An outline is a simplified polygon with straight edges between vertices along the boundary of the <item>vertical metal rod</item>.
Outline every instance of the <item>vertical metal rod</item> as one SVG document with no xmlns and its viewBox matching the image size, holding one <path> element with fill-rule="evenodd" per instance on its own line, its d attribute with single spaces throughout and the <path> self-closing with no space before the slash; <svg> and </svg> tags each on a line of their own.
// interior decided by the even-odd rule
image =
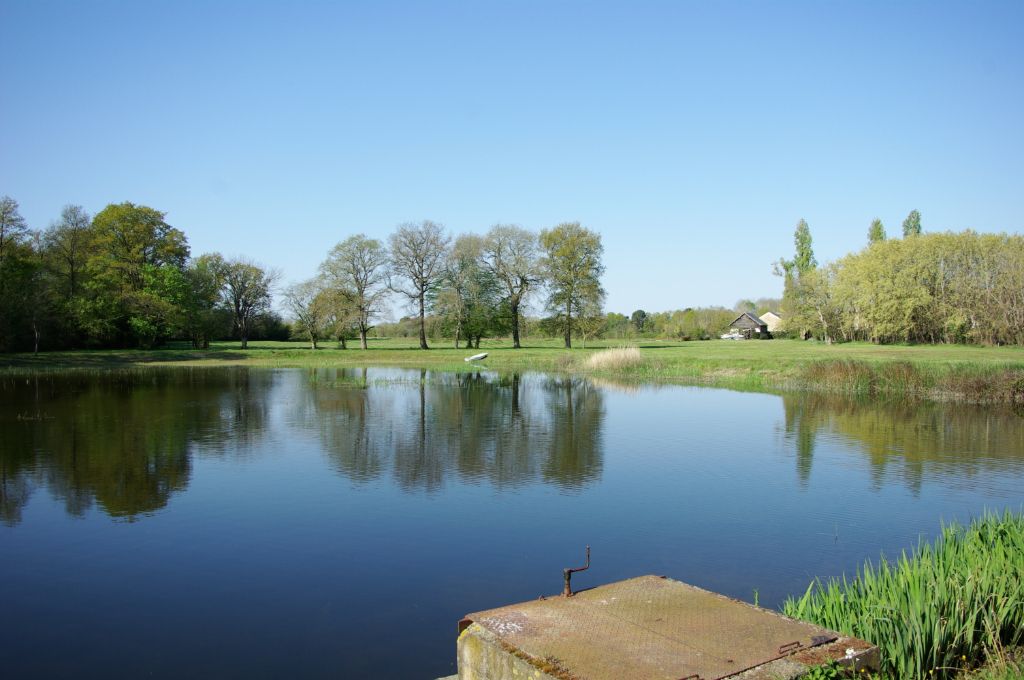
<svg viewBox="0 0 1024 680">
<path fill-rule="evenodd" d="M 570 597 L 574 595 L 571 586 L 571 577 L 573 573 L 589 569 L 590 565 L 590 546 L 586 545 L 586 559 L 585 566 L 578 568 L 567 568 L 563 569 L 564 584 L 563 595 L 565 597 Z"/>
</svg>

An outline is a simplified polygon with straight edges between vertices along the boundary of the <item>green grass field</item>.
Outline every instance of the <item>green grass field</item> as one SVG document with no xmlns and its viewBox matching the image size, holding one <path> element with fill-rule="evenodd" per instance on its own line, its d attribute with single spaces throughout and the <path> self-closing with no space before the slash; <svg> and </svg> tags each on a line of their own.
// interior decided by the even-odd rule
<svg viewBox="0 0 1024 680">
<path fill-rule="evenodd" d="M 627 382 L 650 381 L 710 385 L 752 390 L 809 389 L 859 394 L 888 394 L 928 398 L 990 402 L 1024 401 L 1024 347 L 935 346 L 883 346 L 860 343 L 831 345 L 793 340 L 676 342 L 655 340 L 591 342 L 566 351 L 559 340 L 525 340 L 523 349 L 513 350 L 509 339 L 484 341 L 479 349 L 491 355 L 479 365 L 498 372 L 543 371 L 580 374 Z M 173 343 L 159 350 L 104 350 L 5 355 L 0 360 L 0 366 L 15 370 L 157 366 L 351 367 L 358 366 L 397 366 L 452 371 L 476 370 L 462 359 L 479 350 L 453 349 L 450 342 L 435 341 L 430 351 L 418 350 L 415 338 L 371 340 L 369 350 L 337 349 L 331 343 L 314 352 L 302 342 L 251 342 L 249 348 L 241 351 L 237 342 L 218 342 L 206 351 L 191 350 L 186 343 Z M 642 359 L 638 364 L 594 370 L 587 366 L 587 358 L 594 352 L 627 344 L 640 347 Z"/>
</svg>

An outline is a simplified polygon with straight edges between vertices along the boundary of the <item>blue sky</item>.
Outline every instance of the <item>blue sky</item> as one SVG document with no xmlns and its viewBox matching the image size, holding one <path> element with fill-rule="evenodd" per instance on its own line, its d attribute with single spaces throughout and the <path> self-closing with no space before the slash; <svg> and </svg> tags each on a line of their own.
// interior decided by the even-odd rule
<svg viewBox="0 0 1024 680">
<path fill-rule="evenodd" d="M 619 2 L 67 2 L 0 0 L 0 193 L 16 198 L 31 227 L 43 228 L 70 202 L 96 212 L 109 202 L 132 201 L 166 211 L 170 223 L 186 231 L 194 254 L 211 251 L 247 256 L 283 270 L 287 281 L 310 277 L 333 243 L 357 232 L 383 238 L 400 222 L 433 219 L 457 234 L 508 221 L 536 230 L 574 219 L 603 234 L 609 311 L 665 310 L 781 293 L 770 263 L 792 252 L 793 225 L 802 217 L 810 224 L 819 261 L 829 261 L 863 245 L 871 218 L 880 217 L 892 236 L 910 209 L 921 210 L 925 230 L 1023 231 L 1024 221 L 1024 2 L 983 2 Z"/>
</svg>

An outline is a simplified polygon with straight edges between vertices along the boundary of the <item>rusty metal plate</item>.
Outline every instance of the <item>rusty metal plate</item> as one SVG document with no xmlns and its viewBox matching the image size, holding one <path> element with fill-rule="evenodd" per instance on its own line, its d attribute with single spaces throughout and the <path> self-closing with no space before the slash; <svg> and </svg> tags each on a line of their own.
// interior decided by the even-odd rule
<svg viewBox="0 0 1024 680">
<path fill-rule="evenodd" d="M 579 592 L 570 598 L 553 597 L 471 614 L 466 618 L 489 630 L 518 653 L 545 665 L 553 665 L 581 680 L 677 680 L 681 678 L 720 679 L 837 638 L 833 632 L 673 580 L 656 576 L 644 576 Z"/>
</svg>

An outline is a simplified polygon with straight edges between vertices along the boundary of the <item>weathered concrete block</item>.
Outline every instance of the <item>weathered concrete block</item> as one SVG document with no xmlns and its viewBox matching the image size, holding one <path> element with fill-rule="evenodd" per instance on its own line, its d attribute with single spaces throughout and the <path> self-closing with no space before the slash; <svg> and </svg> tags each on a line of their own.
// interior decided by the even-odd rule
<svg viewBox="0 0 1024 680">
<path fill-rule="evenodd" d="M 502 642 L 500 638 L 490 631 L 477 624 L 472 624 L 460 634 L 457 645 L 458 657 L 459 680 L 493 680 L 497 679 L 534 680 L 560 680 L 557 676 L 550 675 L 539 667 L 541 660 L 532 660 L 516 652 L 515 648 Z"/>
<path fill-rule="evenodd" d="M 702 679 L 780 680 L 799 677 L 811 667 L 836 660 L 857 670 L 877 670 L 879 660 L 877 646 L 664 577 L 645 576 L 587 590 L 568 598 L 546 598 L 469 615 L 463 622 L 458 644 L 459 680 L 655 680 Z"/>
</svg>

